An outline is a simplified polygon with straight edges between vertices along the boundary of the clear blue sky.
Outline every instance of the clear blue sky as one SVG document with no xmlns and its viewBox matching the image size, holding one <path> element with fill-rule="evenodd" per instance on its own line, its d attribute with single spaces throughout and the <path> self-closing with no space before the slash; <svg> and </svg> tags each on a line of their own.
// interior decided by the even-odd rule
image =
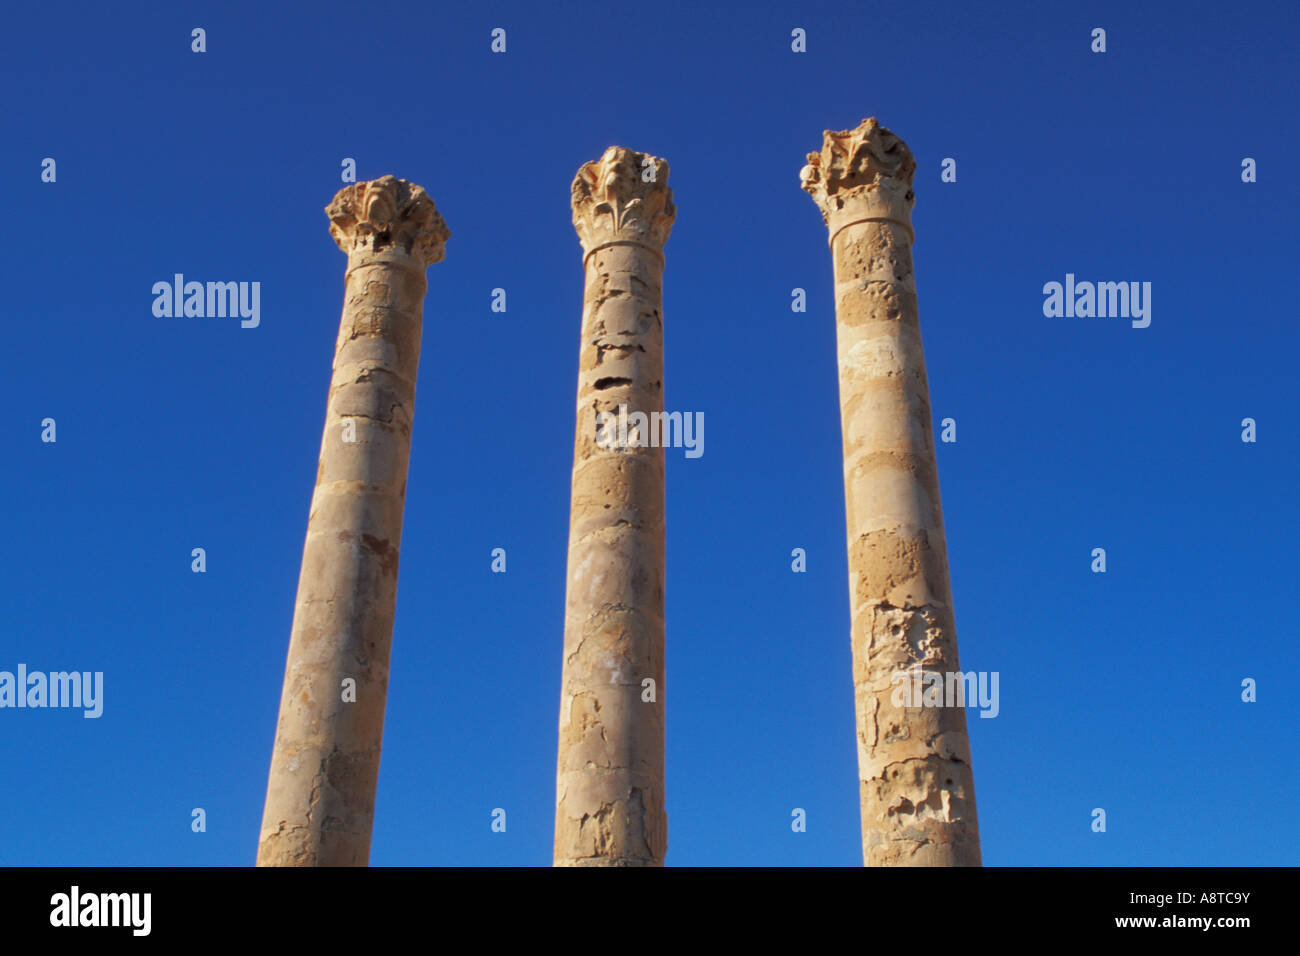
<svg viewBox="0 0 1300 956">
<path fill-rule="evenodd" d="M 568 189 L 576 169 L 614 143 L 666 157 L 677 207 L 664 285 L 667 407 L 706 414 L 704 457 L 668 451 L 667 665 L 669 865 L 861 863 L 831 271 L 825 229 L 797 174 L 823 133 L 878 115 L 916 154 L 916 272 L 934 415 L 956 419 L 958 442 L 937 447 L 962 665 L 1000 674 L 1000 716 L 970 721 L 978 806 L 986 864 L 1296 864 L 1296 575 L 1296 4 L 888 4 L 337 4 L 15 5 L 0 36 L 0 165 L 10 211 L 6 254 L 1 669 L 104 671 L 104 712 L 0 710 L 0 864 L 247 865 L 253 863 L 346 266 L 322 214 L 351 156 L 363 180 L 391 173 L 425 186 L 452 230 L 445 262 L 430 268 L 372 864 L 549 864 L 551 850 L 568 511 L 582 278 Z M 153 317 L 151 286 L 180 272 L 195 280 L 261 281 L 261 324 Z M 1152 282 L 1152 323 L 1044 317 L 1042 285 L 1077 278 Z M 489 52 L 492 28 L 507 29 L 507 53 Z M 508 573 L 490 573 L 494 547 L 507 548 Z M 808 573 L 791 573 L 792 548 L 807 549 Z M 207 549 L 207 574 L 190 572 L 193 547 Z M 191 28 L 207 30 L 207 53 L 190 52 Z M 1090 52 L 1092 28 L 1107 29 L 1107 53 Z M 957 159 L 957 183 L 940 182 L 942 158 Z M 1242 158 L 1258 161 L 1258 183 L 1241 182 Z M 489 310 L 494 287 L 508 290 L 508 312 Z M 1107 549 L 1107 573 L 1089 571 L 1094 547 Z M 192 808 L 206 809 L 207 833 L 190 832 Z M 790 831 L 792 808 L 807 810 L 807 833 Z M 1107 833 L 1090 831 L 1092 808 L 1107 810 Z M 808 312 L 791 313 L 794 287 L 807 289 Z M 1242 418 L 1257 420 L 1258 442 L 1241 442 Z M 1258 702 L 1240 701 L 1245 677 L 1258 680 Z M 807 30 L 807 53 L 790 51 L 793 28 Z M 507 809 L 507 833 L 490 832 L 495 807 Z M 57 182 L 41 182 L 42 158 L 57 160 Z M 57 420 L 57 443 L 39 440 L 45 417 Z"/>
</svg>

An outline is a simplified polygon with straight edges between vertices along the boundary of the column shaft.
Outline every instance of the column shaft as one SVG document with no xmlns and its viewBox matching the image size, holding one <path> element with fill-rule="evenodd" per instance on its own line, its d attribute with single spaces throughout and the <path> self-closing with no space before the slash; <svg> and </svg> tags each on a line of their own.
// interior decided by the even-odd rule
<svg viewBox="0 0 1300 956">
<path fill-rule="evenodd" d="M 822 154 L 811 154 L 803 185 L 819 201 L 829 228 L 834 267 L 838 357 L 852 622 L 852 639 L 864 860 L 867 865 L 980 865 L 980 853 L 965 708 L 940 694 L 915 693 L 939 680 L 943 689 L 960 672 L 926 376 L 912 268 L 911 185 L 915 163 L 903 142 L 871 119 L 852 131 L 827 134 Z"/>
<path fill-rule="evenodd" d="M 437 236 L 438 259 L 446 231 L 421 189 L 389 177 L 345 189 L 329 208 L 336 240 L 349 254 L 345 296 L 296 601 L 257 865 L 364 866 L 368 861 L 384 721 L 402 525 L 428 257 L 419 245 L 422 231 Z"/>
<path fill-rule="evenodd" d="M 665 162 L 653 159 L 656 180 L 642 183 L 643 155 L 612 148 L 599 163 L 586 164 L 574 185 L 574 220 L 585 248 L 585 279 L 568 562 L 554 853 L 556 865 L 661 865 L 666 851 L 667 827 L 664 799 L 664 456 L 636 415 L 662 412 L 662 247 L 673 217 Z M 635 218 L 627 204 L 639 196 L 645 218 Z M 622 421 L 629 421 L 625 443 L 618 433 Z"/>
</svg>

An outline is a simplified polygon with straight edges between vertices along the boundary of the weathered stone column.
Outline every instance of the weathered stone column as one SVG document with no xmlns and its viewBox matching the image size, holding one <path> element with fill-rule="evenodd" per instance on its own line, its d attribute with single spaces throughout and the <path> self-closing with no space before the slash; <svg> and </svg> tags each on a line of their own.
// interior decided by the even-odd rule
<svg viewBox="0 0 1300 956">
<path fill-rule="evenodd" d="M 448 230 L 423 188 L 387 176 L 343 188 L 326 209 L 333 238 L 348 255 L 344 303 L 300 577 L 257 861 L 259 866 L 365 866 L 368 860 L 383 729 L 401 533 L 427 266 L 442 259 Z"/>
<path fill-rule="evenodd" d="M 966 714 L 962 706 L 920 706 L 935 700 L 913 692 L 941 675 L 960 672 L 925 368 L 911 256 L 914 159 L 902 141 L 871 118 L 852 131 L 825 132 L 823 148 L 801 172 L 802 186 L 817 201 L 829 230 L 834 267 L 840 402 L 842 425 L 863 848 L 866 865 L 956 866 L 981 864 Z"/>
<path fill-rule="evenodd" d="M 572 185 L 573 220 L 584 251 L 585 282 L 569 541 L 554 853 L 555 865 L 661 866 L 668 842 L 664 795 L 664 455 L 636 414 L 662 413 L 662 251 L 675 217 L 665 160 L 612 146 L 598 162 L 584 164 Z M 623 441 L 616 419 L 630 422 Z M 598 437 L 598 414 L 613 416 L 604 420 Z"/>
</svg>

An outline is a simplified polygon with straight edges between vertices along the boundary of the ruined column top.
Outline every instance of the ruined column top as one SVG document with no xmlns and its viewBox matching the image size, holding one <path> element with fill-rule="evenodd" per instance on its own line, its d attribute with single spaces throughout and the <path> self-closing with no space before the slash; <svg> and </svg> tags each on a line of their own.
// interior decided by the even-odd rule
<svg viewBox="0 0 1300 956">
<path fill-rule="evenodd" d="M 916 163 L 906 143 L 872 117 L 863 120 L 855 129 L 842 131 L 825 130 L 821 153 L 810 153 L 800 175 L 802 188 L 810 194 L 819 207 L 829 231 L 832 245 L 836 234 L 848 225 L 866 221 L 890 221 L 905 227 L 911 235 L 911 212 L 914 202 L 912 186 Z"/>
<path fill-rule="evenodd" d="M 376 180 L 355 183 L 341 189 L 325 210 L 330 219 L 330 232 L 341 250 L 349 254 L 350 265 L 370 261 L 399 261 L 404 258 L 414 259 L 422 268 L 443 260 L 450 232 L 424 188 L 386 174 Z"/>
<path fill-rule="evenodd" d="M 584 260 L 601 247 L 614 244 L 636 244 L 652 250 L 660 256 L 675 220 L 676 211 L 668 185 L 669 165 L 664 159 L 616 146 L 610 146 L 598 161 L 585 163 L 578 171 L 571 188 L 573 222 L 584 251 Z"/>
</svg>

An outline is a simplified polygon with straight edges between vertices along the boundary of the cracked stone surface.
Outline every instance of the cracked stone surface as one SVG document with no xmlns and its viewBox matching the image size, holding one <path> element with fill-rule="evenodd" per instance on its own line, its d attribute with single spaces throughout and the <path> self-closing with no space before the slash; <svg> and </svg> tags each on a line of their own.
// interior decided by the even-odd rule
<svg viewBox="0 0 1300 956">
<path fill-rule="evenodd" d="M 599 160 L 582 166 L 572 186 L 573 221 L 583 248 L 585 275 L 569 542 L 558 758 L 554 863 L 563 866 L 661 866 L 668 847 L 664 795 L 664 455 L 659 447 L 601 448 L 596 442 L 596 415 L 627 404 L 629 413 L 662 411 L 662 251 L 675 217 L 665 160 L 613 146 Z M 643 701 L 642 680 L 655 680 L 655 702 Z"/>
<path fill-rule="evenodd" d="M 810 154 L 800 179 L 823 213 L 833 257 L 852 621 L 852 643 L 864 861 L 867 865 L 978 866 L 981 862 L 966 715 L 962 707 L 895 707 L 891 675 L 904 670 L 960 671 L 928 393 L 911 259 L 914 158 L 904 143 L 872 117 L 850 131 L 825 131 L 822 152 Z"/>
<path fill-rule="evenodd" d="M 449 232 L 423 188 L 388 176 L 344 187 L 326 209 L 333 238 L 349 257 L 342 314 L 298 589 L 257 860 L 258 866 L 365 866 L 368 861 L 384 720 L 403 514 L 427 266 L 441 260 Z M 343 680 L 355 680 L 355 702 L 343 701 Z"/>
</svg>

